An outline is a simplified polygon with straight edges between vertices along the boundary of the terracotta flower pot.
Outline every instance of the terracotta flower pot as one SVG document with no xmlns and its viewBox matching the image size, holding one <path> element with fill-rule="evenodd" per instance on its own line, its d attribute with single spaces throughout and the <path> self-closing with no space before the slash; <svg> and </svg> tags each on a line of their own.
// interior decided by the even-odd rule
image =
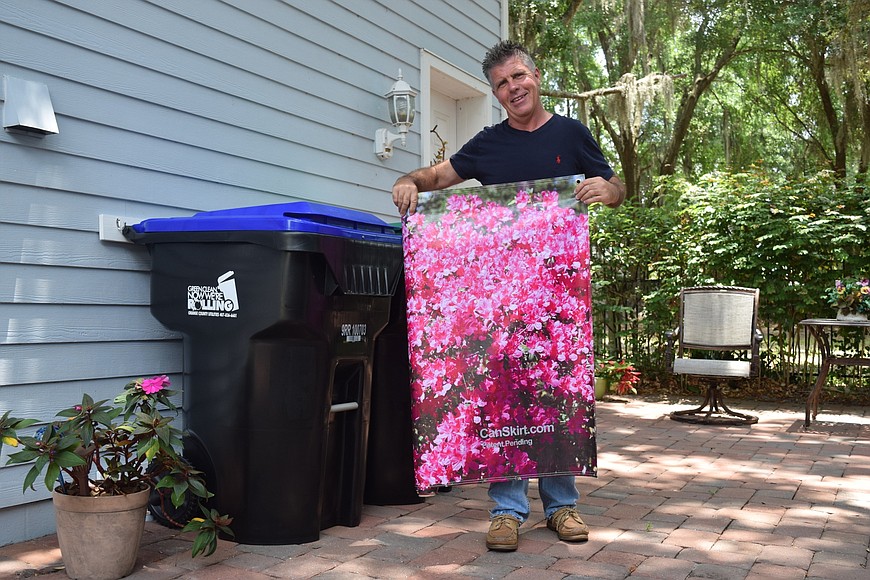
<svg viewBox="0 0 870 580">
<path fill-rule="evenodd" d="M 600 377 L 596 377 L 594 384 L 594 392 L 596 400 L 600 400 L 604 398 L 610 389 L 610 384 L 607 378 Z"/>
<path fill-rule="evenodd" d="M 54 491 L 52 496 L 55 509 L 58 540 L 67 575 L 73 579 L 113 580 L 130 574 L 134 568 L 144 527 L 149 491 L 145 490 L 124 496 L 87 497 L 66 495 Z"/>
</svg>

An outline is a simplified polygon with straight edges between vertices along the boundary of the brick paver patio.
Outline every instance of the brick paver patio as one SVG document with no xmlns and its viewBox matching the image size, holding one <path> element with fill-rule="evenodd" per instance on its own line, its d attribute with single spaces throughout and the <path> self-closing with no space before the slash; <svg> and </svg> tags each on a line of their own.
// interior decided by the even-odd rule
<svg viewBox="0 0 870 580">
<path fill-rule="evenodd" d="M 503 578 L 512 580 L 657 578 L 671 580 L 702 578 L 722 580 L 801 578 L 869 580 L 870 517 L 870 409 L 825 406 L 812 428 L 803 430 L 803 408 L 796 406 L 733 402 L 733 408 L 759 415 L 759 424 L 744 427 L 702 426 L 670 421 L 668 411 L 691 406 L 636 399 L 599 403 L 598 414 L 599 478 L 577 478 L 583 496 L 580 509 L 592 530 L 588 543 L 562 543 L 546 528 L 539 500 L 532 500 L 533 515 L 521 529 L 520 549 L 513 553 L 488 552 L 484 546 L 490 504 L 483 485 L 459 486 L 412 506 L 365 506 L 361 526 L 324 529 L 319 541 L 304 545 L 252 546 L 222 542 L 217 553 L 206 559 L 189 557 L 190 538 L 149 522 L 134 579 L 312 578 L 327 579 L 382 578 Z M 38 577 L 65 578 L 55 536 L 0 548 L 0 578 Z"/>
</svg>

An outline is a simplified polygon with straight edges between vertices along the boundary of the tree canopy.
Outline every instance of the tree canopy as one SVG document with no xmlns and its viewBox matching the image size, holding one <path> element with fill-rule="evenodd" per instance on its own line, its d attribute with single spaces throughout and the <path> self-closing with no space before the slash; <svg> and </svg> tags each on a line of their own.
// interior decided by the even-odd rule
<svg viewBox="0 0 870 580">
<path fill-rule="evenodd" d="M 585 121 L 617 161 L 631 198 L 642 204 L 652 203 L 652 185 L 657 176 L 672 175 L 690 179 L 715 171 L 741 171 L 760 166 L 771 172 L 792 177 L 828 169 L 838 177 L 865 181 L 870 161 L 870 0 L 585 0 L 510 0 L 511 37 L 529 48 L 544 76 L 542 92 L 552 109 Z"/>
</svg>

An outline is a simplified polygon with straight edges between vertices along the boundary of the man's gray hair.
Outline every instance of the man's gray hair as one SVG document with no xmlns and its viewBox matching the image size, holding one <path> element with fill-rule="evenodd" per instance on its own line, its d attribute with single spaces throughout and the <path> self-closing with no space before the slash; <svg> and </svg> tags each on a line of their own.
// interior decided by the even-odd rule
<svg viewBox="0 0 870 580">
<path fill-rule="evenodd" d="M 502 40 L 487 51 L 482 63 L 482 71 L 492 87 L 492 80 L 489 74 L 493 68 L 502 64 L 507 60 L 511 58 L 518 58 L 533 72 L 536 68 L 535 62 L 524 47 L 518 43 L 510 40 Z"/>
</svg>

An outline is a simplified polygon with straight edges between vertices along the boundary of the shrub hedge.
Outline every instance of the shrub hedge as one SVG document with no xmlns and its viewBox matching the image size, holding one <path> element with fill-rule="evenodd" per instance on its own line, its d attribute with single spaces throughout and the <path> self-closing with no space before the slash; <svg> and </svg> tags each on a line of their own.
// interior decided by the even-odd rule
<svg viewBox="0 0 870 580">
<path fill-rule="evenodd" d="M 640 368 L 650 371 L 662 369 L 663 333 L 675 325 L 679 288 L 707 284 L 733 285 L 759 288 L 761 297 L 759 317 L 767 338 L 763 349 L 764 371 L 784 379 L 807 363 L 797 322 L 808 317 L 832 317 L 834 313 L 822 297 L 836 279 L 847 276 L 870 276 L 870 197 L 862 185 L 837 179 L 831 172 L 821 172 L 798 180 L 755 168 L 747 173 L 711 173 L 692 183 L 674 176 L 658 180 L 648 205 L 628 202 L 616 210 L 594 206 L 590 207 L 590 232 L 593 249 L 593 299 L 596 317 L 596 353 L 606 357 L 628 357 Z"/>
</svg>

